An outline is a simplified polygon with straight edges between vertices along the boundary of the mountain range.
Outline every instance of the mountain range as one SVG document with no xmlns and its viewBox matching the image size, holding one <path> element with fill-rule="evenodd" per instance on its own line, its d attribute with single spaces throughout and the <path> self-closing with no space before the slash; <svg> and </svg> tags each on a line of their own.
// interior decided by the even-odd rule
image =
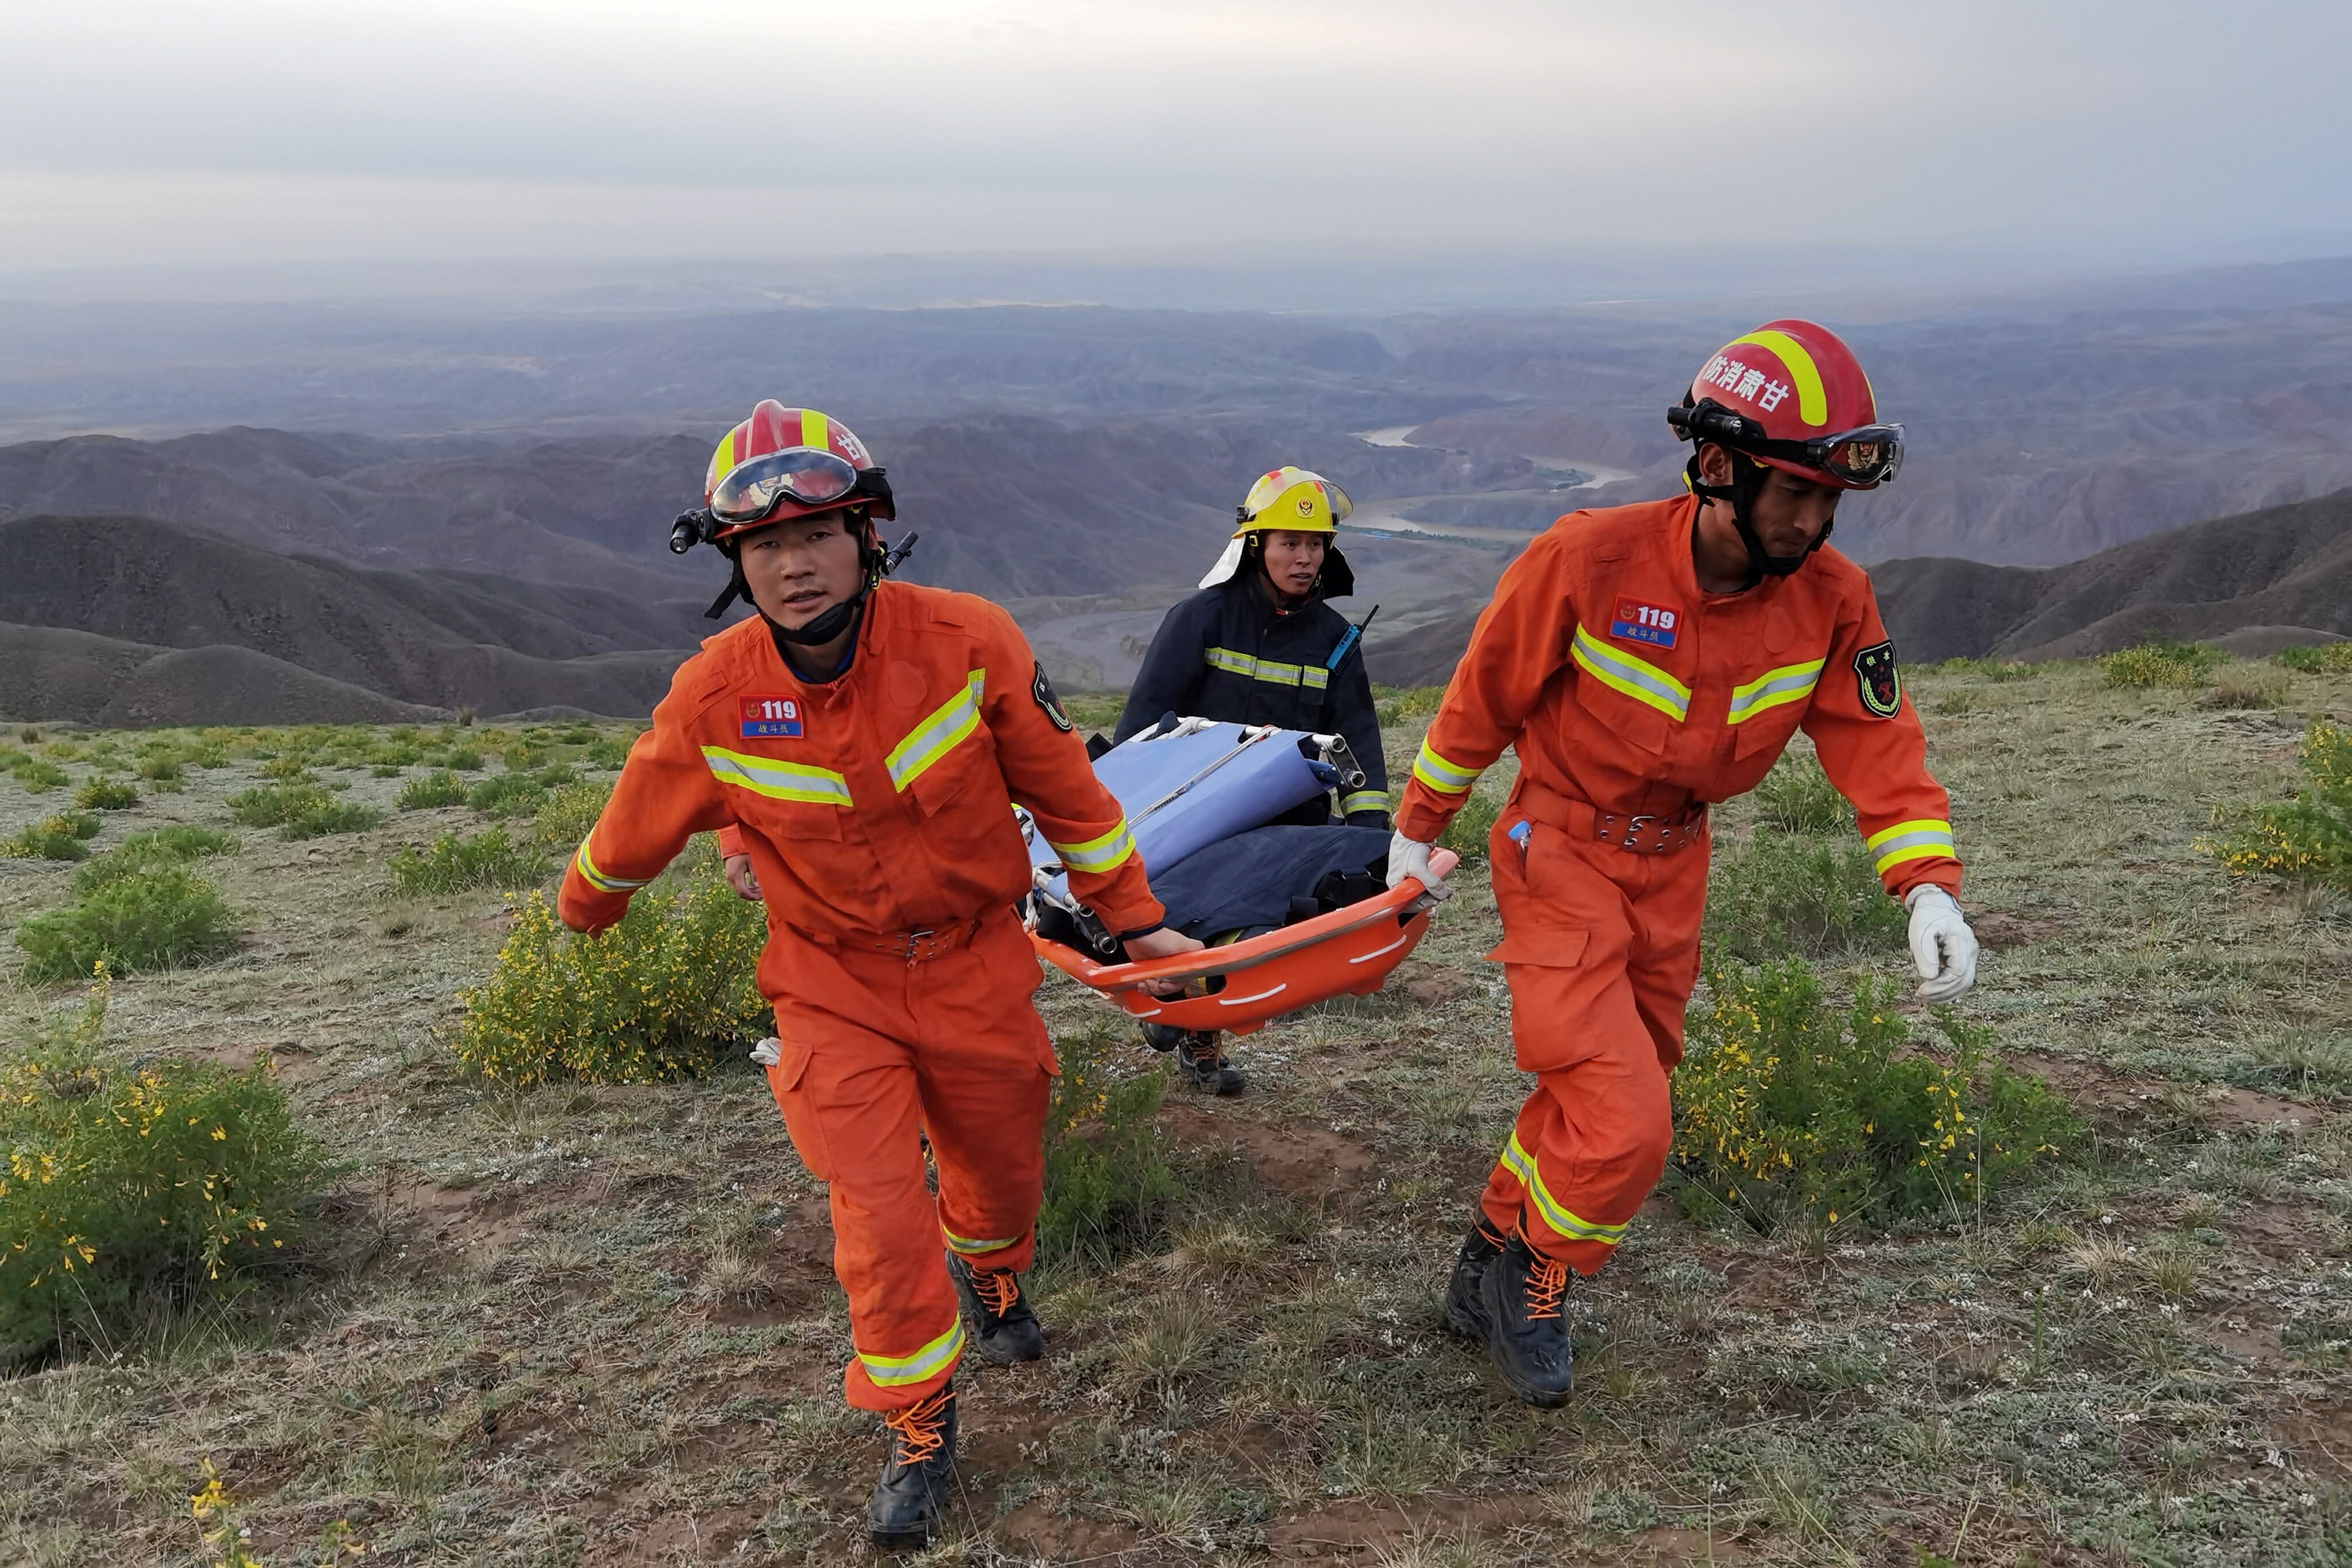
<svg viewBox="0 0 2352 1568">
<path fill-rule="evenodd" d="M 1958 656 L 2031 661 L 2098 654 L 2151 639 L 2221 641 L 2252 653 L 2352 636 L 2352 489 L 2323 498 L 2187 525 L 2054 568 L 2002 567 L 1952 558 L 1910 558 L 1868 568 L 1887 631 L 1906 663 L 1934 663 Z M 1436 685 L 1447 680 L 1468 641 L 1481 606 L 1467 605 L 1452 614 L 1368 648 L 1368 669 L 1376 682 L 1397 685 Z"/>
</svg>

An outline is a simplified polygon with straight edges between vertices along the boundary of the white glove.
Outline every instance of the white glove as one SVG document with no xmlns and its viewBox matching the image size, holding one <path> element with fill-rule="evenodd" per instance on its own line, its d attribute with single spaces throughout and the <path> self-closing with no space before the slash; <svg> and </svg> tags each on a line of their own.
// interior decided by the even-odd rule
<svg viewBox="0 0 2352 1568">
<path fill-rule="evenodd" d="M 762 1040 L 751 1049 L 749 1054 L 751 1061 L 764 1068 L 777 1066 L 781 1061 L 781 1043 L 779 1039 L 772 1036 Z"/>
<path fill-rule="evenodd" d="M 1432 899 L 1441 902 L 1452 896 L 1453 889 L 1436 875 L 1431 865 L 1432 844 L 1412 840 L 1400 831 L 1393 832 L 1387 862 L 1387 886 L 1393 888 L 1408 876 L 1416 879 Z"/>
<path fill-rule="evenodd" d="M 1904 900 L 1910 912 L 1909 946 L 1923 983 L 1917 993 L 1922 999 L 1935 1004 L 1953 1001 L 1972 988 L 1979 946 L 1953 897 L 1937 884 L 1924 883 L 1912 889 Z"/>
</svg>

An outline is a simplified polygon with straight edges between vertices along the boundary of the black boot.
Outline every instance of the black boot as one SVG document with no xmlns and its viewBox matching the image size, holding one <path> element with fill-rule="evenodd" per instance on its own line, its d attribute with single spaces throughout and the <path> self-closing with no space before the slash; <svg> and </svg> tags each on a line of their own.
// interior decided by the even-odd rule
<svg viewBox="0 0 2352 1568">
<path fill-rule="evenodd" d="M 1482 1214 L 1463 1240 L 1444 1297 L 1444 1316 L 1446 1325 L 1459 1336 L 1479 1341 L 1486 1337 L 1486 1316 L 1482 1296 L 1482 1283 L 1487 1266 L 1503 1249 L 1504 1239 L 1494 1232 Z"/>
<path fill-rule="evenodd" d="M 1564 1404 L 1572 1388 L 1572 1349 L 1562 1307 L 1570 1272 L 1564 1264 L 1537 1255 L 1516 1229 L 1486 1270 L 1480 1287 L 1486 1322 L 1485 1334 L 1493 1364 L 1511 1391 L 1528 1404 L 1546 1408 Z"/>
<path fill-rule="evenodd" d="M 1161 1052 L 1170 1051 L 1181 1041 L 1188 1038 L 1188 1031 L 1170 1026 L 1145 1022 L 1140 1026 L 1145 1041 L 1152 1050 Z"/>
<path fill-rule="evenodd" d="M 1223 1098 L 1242 1093 L 1245 1081 L 1243 1074 L 1225 1061 L 1218 1048 L 1216 1031 L 1185 1031 L 1174 1045 L 1179 1077 L 1191 1087 Z"/>
<path fill-rule="evenodd" d="M 891 1450 L 867 1507 L 871 1544 L 882 1550 L 913 1550 L 928 1546 L 942 1529 L 955 1452 L 956 1405 L 951 1381 L 915 1406 L 884 1416 L 891 1439 Z"/>
<path fill-rule="evenodd" d="M 1021 1289 L 1018 1278 L 1013 1271 L 978 1269 L 950 1249 L 947 1255 L 950 1277 L 972 1330 L 972 1338 L 983 1360 L 997 1366 L 1043 1358 L 1043 1330 Z"/>
</svg>

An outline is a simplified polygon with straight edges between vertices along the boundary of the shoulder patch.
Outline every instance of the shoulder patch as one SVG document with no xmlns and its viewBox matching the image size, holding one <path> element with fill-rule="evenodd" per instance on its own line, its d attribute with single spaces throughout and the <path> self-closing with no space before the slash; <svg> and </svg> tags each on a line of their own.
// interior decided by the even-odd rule
<svg viewBox="0 0 2352 1568">
<path fill-rule="evenodd" d="M 1037 705 L 1056 728 L 1066 733 L 1074 732 L 1075 725 L 1060 704 L 1040 661 L 1035 664 L 1031 689 L 1033 696 Z"/>
<path fill-rule="evenodd" d="M 1859 700 L 1866 711 L 1881 718 L 1892 718 L 1901 707 L 1902 691 L 1895 645 L 1889 639 L 1858 651 L 1852 661 L 1857 680 Z"/>
</svg>

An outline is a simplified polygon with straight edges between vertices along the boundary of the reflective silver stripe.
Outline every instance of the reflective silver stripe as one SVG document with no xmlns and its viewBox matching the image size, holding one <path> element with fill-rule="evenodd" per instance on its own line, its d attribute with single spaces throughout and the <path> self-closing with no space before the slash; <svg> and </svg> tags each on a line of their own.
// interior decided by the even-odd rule
<svg viewBox="0 0 2352 1568">
<path fill-rule="evenodd" d="M 1385 791 L 1366 789 L 1355 792 L 1343 797 L 1339 803 L 1339 812 L 1343 817 L 1364 811 L 1388 811 L 1391 809 L 1390 798 Z"/>
<path fill-rule="evenodd" d="M 1477 770 L 1465 768 L 1444 758 L 1424 738 L 1413 768 L 1413 777 L 1433 791 L 1444 794 L 1460 794 L 1470 789 L 1478 776 Z"/>
<path fill-rule="evenodd" d="M 1066 844 L 1048 840 L 1049 845 L 1055 852 L 1067 871 L 1099 873 L 1113 870 L 1135 853 L 1136 847 L 1127 820 L 1122 816 L 1117 827 L 1108 833 L 1093 840 L 1073 844 Z"/>
<path fill-rule="evenodd" d="M 1866 846 L 1874 855 L 1874 869 L 1881 876 L 1896 864 L 1921 858 L 1958 858 L 1950 824 L 1943 820 L 1916 820 L 1896 824 L 1867 838 Z"/>
<path fill-rule="evenodd" d="M 1019 1237 L 999 1239 L 974 1239 L 960 1236 L 941 1226 L 941 1233 L 951 1249 L 962 1256 L 979 1256 L 1010 1248 L 1019 1240 Z"/>
<path fill-rule="evenodd" d="M 1204 648 L 1204 662 L 1212 668 L 1276 685 L 1317 691 L 1327 690 L 1329 673 L 1320 665 L 1289 664 L 1263 659 L 1221 647 Z"/>
<path fill-rule="evenodd" d="M 1818 660 L 1776 668 L 1752 681 L 1734 687 L 1727 719 L 1733 725 L 1773 707 L 1802 700 L 1815 689 L 1826 660 Z"/>
<path fill-rule="evenodd" d="M 1686 719 L 1691 691 L 1666 672 L 1591 637 L 1580 623 L 1573 632 L 1570 655 L 1579 666 L 1604 685 L 1650 706 L 1679 723 Z"/>
<path fill-rule="evenodd" d="M 772 799 L 848 807 L 853 803 L 845 777 L 831 770 L 733 752 L 718 747 L 703 746 L 700 749 L 712 774 L 720 781 Z"/>
<path fill-rule="evenodd" d="M 925 1380 L 954 1365 L 962 1349 L 965 1337 L 960 1312 L 951 1328 L 907 1357 L 882 1356 L 859 1351 L 856 1355 L 873 1382 L 881 1386 L 899 1386 Z"/>
<path fill-rule="evenodd" d="M 599 871 L 590 857 L 587 840 L 583 840 L 575 853 L 574 864 L 584 881 L 598 891 L 609 894 L 627 892 L 646 886 L 652 879 L 628 879 L 611 876 Z"/>
<path fill-rule="evenodd" d="M 964 688 L 929 716 L 893 748 L 885 761 L 895 789 L 901 792 L 917 778 L 977 729 L 985 676 L 984 669 L 970 672 Z"/>
<path fill-rule="evenodd" d="M 1627 1228 L 1627 1224 L 1606 1225 L 1582 1219 L 1557 1201 L 1543 1185 L 1535 1158 L 1525 1150 L 1514 1131 L 1499 1164 L 1519 1179 L 1541 1218 L 1555 1232 L 1568 1239 L 1595 1240 L 1612 1247 L 1622 1241 Z"/>
</svg>

